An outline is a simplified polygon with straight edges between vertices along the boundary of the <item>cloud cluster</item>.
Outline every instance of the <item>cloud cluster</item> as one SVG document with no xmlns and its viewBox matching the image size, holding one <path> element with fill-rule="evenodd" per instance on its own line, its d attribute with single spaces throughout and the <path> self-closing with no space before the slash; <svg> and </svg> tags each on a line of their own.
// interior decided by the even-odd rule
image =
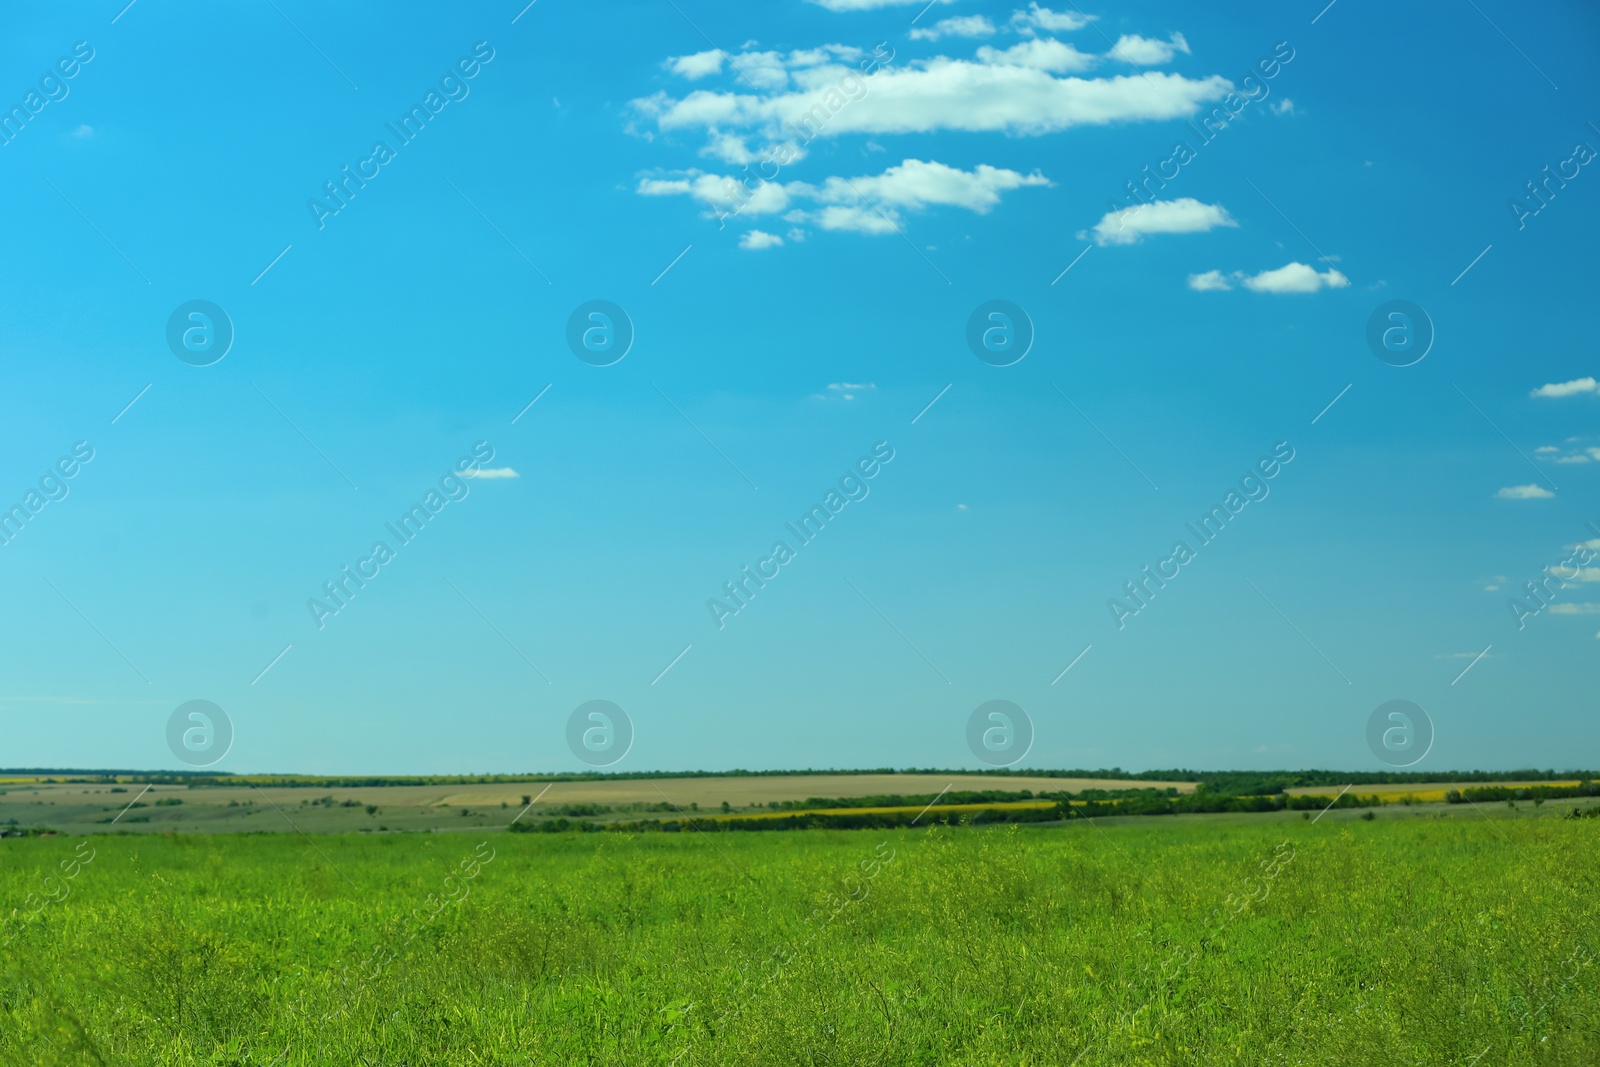
<svg viewBox="0 0 1600 1067">
<path fill-rule="evenodd" d="M 823 229 L 871 234 L 894 233 L 905 212 L 917 212 L 933 206 L 957 207 L 983 215 L 1000 203 L 1002 193 L 1025 187 L 1050 186 L 1049 180 L 1037 172 L 1026 174 L 981 164 L 969 172 L 934 161 L 907 159 L 877 175 L 827 178 L 822 184 L 765 182 L 752 191 L 741 212 L 750 216 L 779 215 L 792 224 L 811 223 Z M 652 196 L 686 195 L 706 205 L 713 217 L 731 201 L 737 183 L 730 177 L 695 171 L 674 177 L 641 179 L 636 192 Z M 765 234 L 756 245 L 741 243 L 745 248 L 766 248 L 782 242 Z"/>
<path fill-rule="evenodd" d="M 1313 266 L 1296 261 L 1279 268 L 1252 275 L 1237 271 L 1227 275 L 1216 269 L 1188 276 L 1188 288 L 1197 291 L 1229 291 L 1240 285 L 1253 292 L 1275 294 L 1298 294 L 1313 293 L 1323 289 L 1338 289 L 1350 286 L 1348 278 L 1334 268 L 1320 273 Z"/>
</svg>

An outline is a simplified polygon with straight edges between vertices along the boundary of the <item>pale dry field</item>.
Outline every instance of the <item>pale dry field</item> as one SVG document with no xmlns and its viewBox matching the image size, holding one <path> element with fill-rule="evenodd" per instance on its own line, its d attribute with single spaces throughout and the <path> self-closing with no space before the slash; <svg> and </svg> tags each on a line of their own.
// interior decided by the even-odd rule
<svg viewBox="0 0 1600 1067">
<path fill-rule="evenodd" d="M 682 778 L 343 787 L 316 786 L 258 787 L 247 784 L 202 787 L 122 785 L 117 793 L 100 784 L 0 782 L 0 825 L 14 818 L 20 826 L 46 826 L 72 832 L 180 830 L 195 832 L 222 832 L 246 830 L 334 832 L 356 829 L 468 829 L 504 826 L 520 813 L 531 797 L 539 800 L 523 817 L 538 820 L 560 815 L 564 806 L 580 804 L 604 805 L 623 815 L 634 805 L 670 804 L 683 810 L 719 811 L 724 800 L 735 810 L 767 809 L 768 802 L 875 795 L 935 795 L 946 789 L 1050 792 L 1141 786 L 1193 791 L 1194 783 L 981 775 L 870 775 L 820 774 L 816 775 Z M 140 806 L 118 816 L 123 807 L 137 800 Z M 182 800 L 181 804 L 156 805 L 158 800 Z"/>
</svg>

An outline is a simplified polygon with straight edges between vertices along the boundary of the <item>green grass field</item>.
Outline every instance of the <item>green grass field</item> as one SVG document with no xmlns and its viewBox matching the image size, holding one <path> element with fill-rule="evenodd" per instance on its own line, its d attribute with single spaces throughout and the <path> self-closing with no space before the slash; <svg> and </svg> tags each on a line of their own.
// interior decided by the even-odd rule
<svg viewBox="0 0 1600 1067">
<path fill-rule="evenodd" d="M 820 1064 L 1548 1065 L 1600 1063 L 1600 821 L 1508 812 L 1421 818 L 1335 812 L 1314 824 L 1297 816 L 1136 818 L 1056 826 L 763 834 L 147 835 L 11 839 L 0 844 L 0 896 L 11 916 L 0 936 L 0 1061 L 10 1064 Z"/>
</svg>

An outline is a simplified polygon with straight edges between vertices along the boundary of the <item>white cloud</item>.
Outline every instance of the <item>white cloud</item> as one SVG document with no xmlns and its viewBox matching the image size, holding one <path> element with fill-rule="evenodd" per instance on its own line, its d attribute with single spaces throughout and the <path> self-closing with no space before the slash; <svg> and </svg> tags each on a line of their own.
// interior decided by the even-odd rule
<svg viewBox="0 0 1600 1067">
<path fill-rule="evenodd" d="M 1003 50 L 987 46 L 980 47 L 975 54 L 982 63 L 998 66 L 1011 66 L 1054 73 L 1074 73 L 1088 70 L 1095 65 L 1100 57 L 1078 51 L 1074 46 L 1047 38 L 1032 38 Z"/>
<path fill-rule="evenodd" d="M 1536 454 L 1551 454 L 1560 452 L 1560 448 L 1557 446 L 1538 446 L 1535 450 Z"/>
<path fill-rule="evenodd" d="M 794 224 L 812 223 L 824 229 L 875 234 L 894 233 L 903 211 L 918 211 L 935 206 L 958 207 L 983 215 L 999 204 L 1003 193 L 1019 188 L 1051 185 L 1049 180 L 1037 172 L 1028 174 L 981 164 L 969 172 L 934 161 L 907 159 L 879 174 L 852 178 L 830 177 L 821 184 L 762 182 L 752 191 L 731 178 L 692 170 L 682 177 L 641 179 L 635 192 L 649 196 L 687 195 L 707 206 L 709 216 L 735 208 L 737 190 L 744 188 L 748 197 L 739 213 L 753 216 L 784 213 L 784 220 Z M 814 204 L 810 210 L 797 206 L 806 200 Z"/>
<path fill-rule="evenodd" d="M 819 189 L 796 182 L 789 187 L 796 191 L 805 190 L 821 202 L 836 204 L 858 203 L 863 199 L 884 206 L 918 209 L 931 205 L 956 206 L 984 215 L 999 203 L 1001 192 L 1029 186 L 1051 186 L 1049 180 L 1036 171 L 1027 175 L 981 163 L 973 171 L 965 171 L 938 162 L 907 159 L 879 175 L 846 179 L 830 177 Z"/>
<path fill-rule="evenodd" d="M 791 51 L 787 58 L 788 65 L 792 68 L 816 66 L 833 60 L 855 62 L 868 54 L 861 49 L 853 46 L 837 44 L 826 44 L 813 49 Z"/>
<path fill-rule="evenodd" d="M 1095 242 L 1101 246 L 1134 244 L 1149 234 L 1206 232 L 1217 227 L 1237 227 L 1237 223 L 1220 204 L 1206 204 L 1192 198 L 1181 198 L 1169 201 L 1155 201 L 1107 213 L 1094 228 Z"/>
<path fill-rule="evenodd" d="M 995 26 L 983 15 L 971 15 L 944 19 L 929 27 L 913 29 L 909 35 L 911 39 L 932 41 L 945 37 L 963 37 L 967 38 L 991 36 L 997 32 Z"/>
<path fill-rule="evenodd" d="M 474 470 L 464 471 L 462 476 L 483 479 L 512 479 L 521 477 L 512 467 L 493 468 L 481 467 Z"/>
<path fill-rule="evenodd" d="M 826 388 L 842 399 L 848 401 L 856 399 L 859 393 L 876 390 L 876 383 L 854 383 L 843 382 L 839 383 L 830 383 Z"/>
<path fill-rule="evenodd" d="M 1600 603 L 1555 603 L 1550 606 L 1550 613 L 1560 615 L 1587 615 L 1600 614 Z"/>
<path fill-rule="evenodd" d="M 1295 106 L 1292 100 L 1288 98 L 1284 98 L 1269 106 L 1273 113 L 1280 115 L 1293 114 L 1295 111 Z"/>
<path fill-rule="evenodd" d="M 784 242 L 781 237 L 759 230 L 751 230 L 740 236 L 739 247 L 746 250 L 761 250 L 769 248 L 782 246 Z"/>
<path fill-rule="evenodd" d="M 1071 32 L 1082 28 L 1097 17 L 1074 12 L 1057 12 L 1040 6 L 1037 2 L 1032 2 L 1027 11 L 1019 10 L 1014 12 L 1011 19 L 1011 25 L 1019 31 L 1028 32 L 1036 29 L 1051 32 Z"/>
<path fill-rule="evenodd" d="M 847 12 L 871 10 L 889 7 L 902 7 L 923 3 L 925 0 L 807 0 L 812 3 L 834 12 Z M 933 0 L 933 2 L 948 4 L 954 0 Z"/>
<path fill-rule="evenodd" d="M 1554 461 L 1560 464 L 1581 464 L 1590 462 L 1590 455 L 1583 453 L 1575 453 L 1559 457 Z"/>
<path fill-rule="evenodd" d="M 1596 550 L 1600 550 L 1600 538 L 1595 538 L 1576 544 L 1573 548 L 1586 548 Z"/>
<path fill-rule="evenodd" d="M 1600 383 L 1593 377 L 1584 377 L 1562 383 L 1552 383 L 1546 384 L 1532 391 L 1530 396 L 1555 398 L 1600 392 Z"/>
<path fill-rule="evenodd" d="M 1333 269 L 1320 273 L 1313 267 L 1299 262 L 1291 262 L 1283 267 L 1242 278 L 1242 284 L 1251 291 L 1278 294 L 1294 294 L 1315 292 L 1323 288 L 1344 288 L 1350 284 L 1348 279 L 1338 271 Z"/>
<path fill-rule="evenodd" d="M 1497 498 L 1512 500 L 1524 500 L 1553 498 L 1555 494 L 1536 484 L 1528 484 L 1501 488 L 1496 494 Z"/>
<path fill-rule="evenodd" d="M 669 58 L 668 69 L 690 81 L 721 72 L 724 56 L 720 50 L 715 49 L 687 55 Z"/>
<path fill-rule="evenodd" d="M 1217 270 L 1212 270 L 1197 274 L 1188 275 L 1188 285 L 1190 289 L 1197 291 L 1229 291 L 1234 287 L 1229 279 Z"/>
<path fill-rule="evenodd" d="M 78 139 L 85 139 L 93 136 L 95 132 L 94 128 L 86 124 L 78 125 L 72 132 L 71 136 Z"/>
<path fill-rule="evenodd" d="M 1020 65 L 995 52 L 995 63 L 937 57 L 902 67 L 884 66 L 860 82 L 859 92 L 848 94 L 839 86 L 842 78 L 861 75 L 852 67 L 824 65 L 794 72 L 800 91 L 753 94 L 747 91 L 695 90 L 679 100 L 664 92 L 632 101 L 636 111 L 663 131 L 702 129 L 710 134 L 729 129 L 763 130 L 774 140 L 782 138 L 954 130 L 1039 135 L 1081 126 L 1184 118 L 1232 91 L 1232 84 L 1220 75 L 1194 79 L 1171 73 L 1155 72 L 1090 79 L 1053 77 L 1048 71 Z"/>
<path fill-rule="evenodd" d="M 1108 54 L 1111 58 L 1139 66 L 1159 66 L 1170 62 L 1177 53 L 1190 54 L 1190 49 L 1182 33 L 1174 33 L 1167 42 L 1135 35 L 1124 35 L 1119 38 Z"/>
<path fill-rule="evenodd" d="M 1562 576 L 1564 581 L 1590 583 L 1600 583 L 1600 567 L 1585 567 L 1581 568 L 1573 568 L 1574 573 Z"/>
</svg>

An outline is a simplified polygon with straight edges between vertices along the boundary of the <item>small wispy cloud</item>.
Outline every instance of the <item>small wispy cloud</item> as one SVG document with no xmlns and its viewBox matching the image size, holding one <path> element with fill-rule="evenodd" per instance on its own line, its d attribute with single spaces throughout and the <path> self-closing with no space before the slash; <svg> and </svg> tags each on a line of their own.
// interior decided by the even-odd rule
<svg viewBox="0 0 1600 1067">
<path fill-rule="evenodd" d="M 512 479 L 520 477 L 519 473 L 511 467 L 493 468 L 482 467 L 464 472 L 462 476 L 490 480 L 499 479 Z"/>
<path fill-rule="evenodd" d="M 1547 499 L 1555 497 L 1554 493 L 1536 484 L 1523 485 L 1504 487 L 1498 490 L 1496 497 L 1500 499 L 1517 500 Z"/>
<path fill-rule="evenodd" d="M 1563 615 L 1591 615 L 1600 614 L 1600 603 L 1585 602 L 1573 603 L 1569 602 L 1565 603 L 1558 602 L 1551 605 L 1549 609 L 1552 614 Z"/>
<path fill-rule="evenodd" d="M 1240 285 L 1253 292 L 1275 294 L 1300 294 L 1313 293 L 1323 289 L 1338 289 L 1350 286 L 1349 279 L 1334 268 L 1320 273 L 1313 266 L 1296 261 L 1276 269 L 1263 271 L 1253 275 L 1240 271 L 1225 275 L 1216 269 L 1188 276 L 1188 288 L 1197 291 L 1228 291 Z"/>
<path fill-rule="evenodd" d="M 739 248 L 746 250 L 761 250 L 784 245 L 782 237 L 759 230 L 752 230 L 741 235 L 738 244 Z"/>
<path fill-rule="evenodd" d="M 827 399 L 831 398 L 849 401 L 858 398 L 861 393 L 872 391 L 877 388 L 874 382 L 861 383 L 840 382 L 827 385 L 828 394 L 818 394 L 819 398 Z"/>
</svg>

